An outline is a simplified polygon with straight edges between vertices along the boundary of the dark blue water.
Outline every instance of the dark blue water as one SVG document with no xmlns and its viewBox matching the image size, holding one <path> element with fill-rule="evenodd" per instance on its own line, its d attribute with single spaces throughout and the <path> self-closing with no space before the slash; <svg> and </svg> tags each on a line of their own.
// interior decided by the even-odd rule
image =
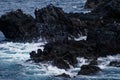
<svg viewBox="0 0 120 80">
<path fill-rule="evenodd" d="M 74 77 L 80 69 L 80 66 L 84 64 L 88 64 L 88 62 L 83 58 L 78 58 L 79 63 L 77 68 L 70 67 L 72 68 L 66 71 L 58 68 L 49 64 L 36 64 L 32 62 L 26 62 L 27 59 L 29 59 L 29 52 L 31 52 L 33 50 L 37 50 L 38 48 L 42 49 L 44 48 L 40 45 L 44 45 L 45 43 L 46 42 L 32 43 L 21 43 L 5 42 L 1 42 L 0 45 L 0 80 L 120 80 L 120 68 L 110 67 L 106 65 L 109 64 L 110 61 L 114 60 L 118 60 L 120 59 L 120 55 L 113 56 L 109 56 L 105 58 L 99 58 L 99 66 L 102 70 L 102 71 L 95 75 L 88 76 L 84 76 L 80 75 L 81 76 Z M 0 0 L 0 15 L 1 15 L 12 10 L 21 9 L 26 13 L 30 14 L 34 16 L 34 12 L 35 8 L 41 8 L 51 3 L 57 6 L 62 7 L 65 12 L 86 12 L 89 10 L 84 10 L 83 7 L 86 0 Z M 53 76 L 60 74 L 61 74 L 64 73 L 68 74 L 73 78 L 57 78 Z M 0 41 L 4 40 L 5 39 L 4 34 L 3 36 L 0 32 Z"/>
<path fill-rule="evenodd" d="M 32 14 L 33 16 L 34 11 L 36 8 L 40 8 L 44 7 L 49 4 L 51 3 L 57 6 L 62 7 L 64 11 L 69 12 L 82 12 L 80 11 L 85 12 L 87 11 L 83 9 L 84 3 L 87 1 L 85 0 L 0 0 L 0 15 L 4 14 L 6 12 L 10 12 L 8 11 L 19 9 L 17 8 L 21 9 L 26 13 Z"/>
</svg>

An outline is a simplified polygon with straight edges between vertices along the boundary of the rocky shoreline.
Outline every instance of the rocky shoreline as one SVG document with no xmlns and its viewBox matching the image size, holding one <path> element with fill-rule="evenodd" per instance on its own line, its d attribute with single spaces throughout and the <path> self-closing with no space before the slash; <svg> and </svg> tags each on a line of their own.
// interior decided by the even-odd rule
<svg viewBox="0 0 120 80">
<path fill-rule="evenodd" d="M 85 8 L 92 8 L 92 12 L 84 14 L 82 13 L 65 13 L 62 9 L 51 4 L 41 9 L 36 9 L 35 12 L 35 18 L 34 18 L 30 15 L 23 13 L 22 10 L 18 9 L 19 10 L 9 12 L 5 14 L 0 17 L 0 29 L 3 33 L 7 39 L 14 41 L 21 42 L 27 42 L 36 41 L 40 38 L 47 40 L 48 43 L 44 46 L 44 50 L 42 52 L 39 48 L 37 52 L 33 51 L 30 54 L 30 60 L 34 61 L 35 63 L 52 61 L 52 65 L 56 66 L 61 69 L 65 69 L 66 70 L 70 68 L 70 65 L 74 67 L 77 65 L 77 57 L 83 57 L 88 59 L 89 60 L 94 61 L 90 63 L 92 64 L 82 66 L 80 71 L 79 71 L 78 75 L 88 75 L 101 71 L 101 70 L 97 65 L 97 58 L 109 55 L 114 55 L 120 53 L 120 4 L 119 6 L 120 2 L 119 0 L 101 0 L 101 3 L 97 0 L 88 0 L 86 3 Z M 76 41 L 73 39 L 81 36 L 87 36 L 87 40 Z M 115 65 L 119 64 L 119 62 L 111 62 L 110 65 Z M 70 77 L 69 76 L 65 74 L 62 75 Z"/>
</svg>

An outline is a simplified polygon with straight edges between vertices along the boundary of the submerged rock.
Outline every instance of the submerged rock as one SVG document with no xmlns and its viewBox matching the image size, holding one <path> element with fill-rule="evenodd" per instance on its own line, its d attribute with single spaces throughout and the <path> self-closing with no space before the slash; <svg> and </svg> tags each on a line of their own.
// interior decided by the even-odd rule
<svg viewBox="0 0 120 80">
<path fill-rule="evenodd" d="M 82 69 L 78 72 L 78 75 L 90 75 L 100 72 L 98 71 L 102 71 L 101 70 L 99 67 L 90 65 L 84 65 L 80 68 Z"/>
</svg>

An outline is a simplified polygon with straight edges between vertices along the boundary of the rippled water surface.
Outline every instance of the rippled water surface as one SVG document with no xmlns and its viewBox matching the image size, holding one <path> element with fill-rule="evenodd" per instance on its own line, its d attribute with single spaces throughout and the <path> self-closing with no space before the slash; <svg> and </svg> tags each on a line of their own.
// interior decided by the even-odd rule
<svg viewBox="0 0 120 80">
<path fill-rule="evenodd" d="M 113 56 L 109 56 L 105 58 L 100 58 L 98 59 L 100 63 L 99 62 L 99 66 L 102 70 L 101 72 L 95 75 L 87 76 L 80 76 L 74 77 L 77 73 L 80 69 L 80 66 L 84 64 L 88 64 L 88 61 L 83 58 L 78 58 L 79 63 L 77 68 L 70 67 L 72 68 L 66 71 L 58 68 L 49 64 L 36 64 L 32 62 L 27 62 L 25 61 L 29 59 L 29 52 L 33 51 L 31 50 L 43 49 L 43 45 L 47 43 L 46 42 L 32 43 L 21 43 L 5 42 L 1 41 L 5 39 L 1 32 L 0 35 L 0 80 L 120 80 L 120 68 L 110 67 L 106 65 L 109 64 L 110 61 L 118 59 L 116 60 L 119 60 L 120 59 L 120 55 Z M 34 9 L 37 8 L 41 8 L 51 3 L 57 6 L 62 7 L 64 11 L 69 12 L 87 12 L 87 10 L 84 10 L 83 7 L 86 0 L 0 0 L 0 15 L 1 15 L 12 10 L 21 9 L 26 13 L 30 14 L 34 16 Z M 55 75 L 62 74 L 60 73 L 65 73 L 70 75 L 72 78 L 71 79 L 59 78 L 54 77 Z M 79 38 L 79 40 L 84 38 L 86 37 L 81 37 L 83 38 Z M 77 38 L 76 40 L 78 40 Z"/>
<path fill-rule="evenodd" d="M 82 12 L 80 11 L 85 12 L 87 11 L 83 9 L 84 3 L 87 1 L 85 0 L 0 0 L 0 15 L 4 14 L 5 12 L 9 12 L 9 11 L 18 9 L 18 8 L 23 10 L 25 12 L 33 15 L 35 9 L 37 8 L 41 8 L 46 6 L 47 5 L 52 3 L 53 4 L 57 6 L 62 7 L 64 11 L 69 12 Z"/>
</svg>

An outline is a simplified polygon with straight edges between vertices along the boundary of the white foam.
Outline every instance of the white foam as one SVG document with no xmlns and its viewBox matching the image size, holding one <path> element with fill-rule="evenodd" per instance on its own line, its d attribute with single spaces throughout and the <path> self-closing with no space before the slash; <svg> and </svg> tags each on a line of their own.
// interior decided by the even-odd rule
<svg viewBox="0 0 120 80">
<path fill-rule="evenodd" d="M 0 41 L 4 40 L 5 38 L 4 34 L 0 31 Z"/>
<path fill-rule="evenodd" d="M 102 57 L 98 58 L 98 61 L 99 65 L 98 66 L 102 69 L 110 67 L 108 66 L 111 61 L 120 61 L 120 55 L 118 54 L 119 55 L 115 55 L 111 56 L 111 55 L 106 57 Z"/>
<path fill-rule="evenodd" d="M 74 40 L 78 41 L 82 40 L 86 40 L 87 38 L 87 36 L 81 36 L 78 38 L 74 38 Z"/>
<path fill-rule="evenodd" d="M 65 73 L 71 76 L 72 77 L 76 76 L 78 72 L 79 71 L 81 66 L 87 64 L 88 64 L 87 60 L 83 58 L 77 58 L 79 63 L 77 67 L 71 67 L 71 68 L 67 70 L 63 69 L 60 69 L 55 66 L 52 66 L 49 62 L 47 63 L 41 63 L 37 64 L 33 63 L 25 63 L 24 66 L 26 65 L 28 67 L 24 70 L 29 71 L 33 71 L 38 72 L 39 70 L 39 73 L 35 73 L 35 75 L 45 76 L 49 76 L 52 75 L 50 76 L 56 75 L 54 76 L 59 75 L 61 75 L 59 74 Z M 45 73 L 40 73 L 42 71 Z"/>
<path fill-rule="evenodd" d="M 15 64 L 22 64 L 20 65 L 24 66 L 24 70 L 23 73 L 24 75 L 28 75 L 27 72 L 33 72 L 34 75 L 46 75 L 44 76 L 49 75 L 58 75 L 64 73 L 71 75 L 72 74 L 68 71 L 63 70 L 65 69 L 60 69 L 56 67 L 51 65 L 52 64 L 45 63 L 47 64 L 39 64 L 39 65 L 32 62 L 27 62 L 25 61 L 29 59 L 29 52 L 34 51 L 32 50 L 42 49 L 44 48 L 40 46 L 45 44 L 43 42 L 41 43 L 19 43 L 7 42 L 5 43 L 1 43 L 0 46 L 0 50 L 1 48 L 0 53 L 0 59 L 2 59 L 2 61 L 10 63 L 11 62 Z M 40 73 L 40 72 L 44 72 L 45 73 Z"/>
<path fill-rule="evenodd" d="M 82 58 L 84 57 L 80 58 L 79 57 L 77 58 L 78 62 L 78 66 L 81 67 L 82 65 L 86 65 L 90 63 L 86 60 L 88 59 Z"/>
<path fill-rule="evenodd" d="M 60 69 L 55 66 L 53 66 L 49 63 L 43 63 L 45 64 L 41 63 L 37 64 L 32 62 L 25 62 L 28 58 L 29 60 L 29 52 L 33 51 L 32 50 L 42 49 L 44 48 L 40 45 L 42 45 L 46 44 L 42 42 L 38 43 L 19 43 L 7 42 L 5 43 L 1 43 L 0 46 L 0 59 L 2 59 L 2 61 L 11 62 L 17 64 L 22 64 L 20 65 L 24 66 L 23 74 L 26 75 L 28 75 L 27 71 L 28 72 L 34 73 L 32 74 L 35 75 L 39 75 L 43 76 L 54 75 L 58 75 L 64 73 L 68 74 L 72 77 L 76 75 L 77 75 L 78 71 L 79 71 L 81 66 L 84 65 L 90 64 L 89 63 L 89 61 L 87 59 L 83 58 L 77 58 L 78 62 L 78 63 L 77 67 L 72 67 L 69 69 L 68 70 Z M 110 61 L 115 60 L 120 60 L 120 55 L 116 55 L 114 56 L 110 56 L 98 58 L 99 65 L 98 66 L 102 69 L 106 68 Z"/>
<path fill-rule="evenodd" d="M 0 50 L 1 48 L 0 53 L 0 59 L 4 60 L 5 61 L 19 61 L 17 62 L 23 61 L 27 61 L 25 60 L 29 59 L 29 53 L 34 50 L 36 51 L 38 49 L 42 49 L 43 51 L 43 46 L 40 46 L 46 44 L 44 42 L 38 43 L 19 43 L 7 42 L 5 43 L 1 43 L 0 46 Z"/>
</svg>

